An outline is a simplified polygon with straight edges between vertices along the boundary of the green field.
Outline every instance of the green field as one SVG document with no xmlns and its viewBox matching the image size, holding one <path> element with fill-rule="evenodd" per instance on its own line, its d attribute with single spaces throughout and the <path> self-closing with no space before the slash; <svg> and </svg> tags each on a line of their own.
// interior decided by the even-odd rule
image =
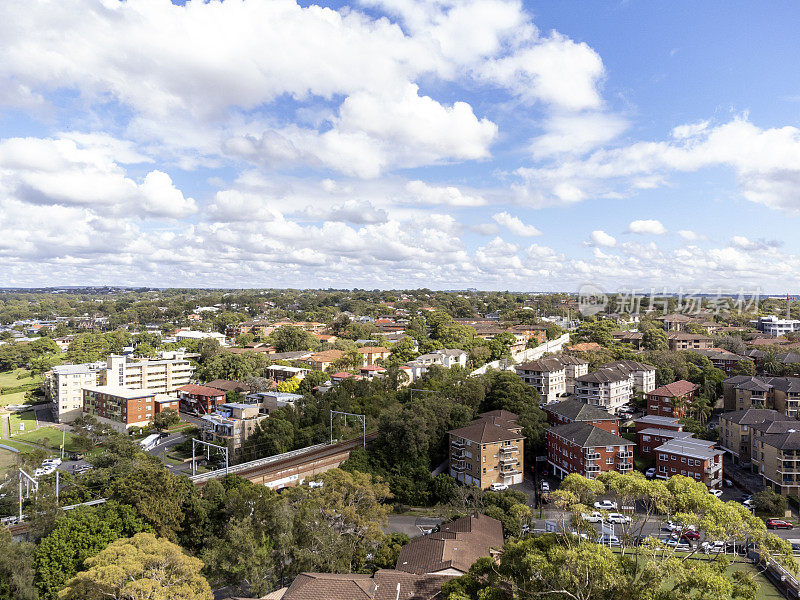
<svg viewBox="0 0 800 600">
<path fill-rule="evenodd" d="M 21 424 L 24 424 L 24 432 L 29 432 L 35 429 L 36 427 L 35 411 L 31 410 L 23 412 L 9 415 L 9 435 L 13 436 L 21 432 Z"/>
<path fill-rule="evenodd" d="M 31 443 L 42 444 L 53 450 L 59 450 L 62 442 L 62 431 L 52 427 L 42 427 L 34 431 L 30 431 L 14 436 L 15 440 L 25 441 Z M 65 451 L 79 451 L 73 444 L 74 435 L 68 432 L 65 434 Z"/>
<path fill-rule="evenodd" d="M 6 471 L 6 469 L 16 464 L 16 453 L 0 448 L 0 475 Z"/>
<path fill-rule="evenodd" d="M 743 571 L 753 573 L 758 584 L 758 590 L 755 595 L 756 600 L 771 600 L 784 599 L 784 596 L 770 582 L 763 574 L 761 574 L 755 566 L 748 562 L 739 562 L 731 564 L 728 570 L 729 573 L 736 571 Z"/>
<path fill-rule="evenodd" d="M 29 371 L 25 369 L 15 369 L 17 370 L 8 371 L 0 373 L 0 389 L 38 382 L 42 380 L 40 376 L 31 376 Z M 25 374 L 24 378 L 18 378 L 18 374 Z"/>
</svg>

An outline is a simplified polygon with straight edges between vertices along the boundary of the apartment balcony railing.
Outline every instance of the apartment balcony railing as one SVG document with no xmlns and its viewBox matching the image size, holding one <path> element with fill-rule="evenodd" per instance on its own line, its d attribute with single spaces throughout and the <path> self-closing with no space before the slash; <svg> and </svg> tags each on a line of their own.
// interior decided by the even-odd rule
<svg viewBox="0 0 800 600">
<path fill-rule="evenodd" d="M 586 472 L 591 473 L 596 473 L 600 471 L 600 467 L 597 465 L 586 465 L 584 468 Z"/>
<path fill-rule="evenodd" d="M 718 471 L 721 471 L 722 467 L 721 463 L 720 465 L 715 465 L 707 467 L 704 469 L 705 473 L 710 474 L 714 473 Z"/>
<path fill-rule="evenodd" d="M 519 448 L 516 446 L 505 446 L 500 449 L 501 453 L 507 453 L 518 452 Z"/>
<path fill-rule="evenodd" d="M 617 465 L 617 469 L 620 471 L 630 470 L 633 468 L 633 464 L 634 463 L 625 461 L 626 462 L 618 462 Z"/>
<path fill-rule="evenodd" d="M 633 456 L 633 452 L 631 451 L 621 451 L 616 454 L 618 458 L 632 458 Z"/>
<path fill-rule="evenodd" d="M 464 442 L 461 442 L 454 440 L 451 444 L 453 448 L 456 448 L 463 449 L 465 446 Z"/>
<path fill-rule="evenodd" d="M 584 455 L 584 459 L 587 460 L 596 460 L 600 459 L 600 454 L 598 453 L 585 453 Z"/>
</svg>

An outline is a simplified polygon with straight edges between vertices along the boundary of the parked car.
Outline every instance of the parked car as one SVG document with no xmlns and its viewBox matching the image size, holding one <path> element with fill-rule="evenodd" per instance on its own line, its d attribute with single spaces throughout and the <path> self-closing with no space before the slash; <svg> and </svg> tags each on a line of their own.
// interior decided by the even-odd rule
<svg viewBox="0 0 800 600">
<path fill-rule="evenodd" d="M 310 481 L 308 485 L 309 485 L 309 487 L 313 489 L 316 488 L 322 488 L 325 482 L 321 481 Z"/>
<path fill-rule="evenodd" d="M 693 541 L 695 540 L 699 540 L 701 536 L 697 531 L 691 530 L 687 530 L 681 534 L 680 539 L 685 540 Z"/>
<path fill-rule="evenodd" d="M 602 545 L 612 546 L 616 546 L 620 545 L 618 537 L 613 535 L 608 534 L 604 534 L 599 538 L 598 543 Z"/>
<path fill-rule="evenodd" d="M 755 508 L 755 503 L 754 501 L 752 498 L 745 500 L 742 503 L 745 507 L 750 508 Z"/>
<path fill-rule="evenodd" d="M 722 480 L 725 487 L 733 487 L 733 481 L 730 479 L 726 478 Z"/>
<path fill-rule="evenodd" d="M 706 541 L 701 544 L 700 548 L 705 554 L 723 553 L 725 552 L 726 544 L 721 541 Z"/>
<path fill-rule="evenodd" d="M 550 487 L 548 482 L 547 481 L 543 481 L 541 484 L 541 491 L 544 492 L 550 492 Z"/>
<path fill-rule="evenodd" d="M 712 495 L 718 498 L 722 497 L 723 491 L 720 489 L 710 489 L 709 492 Z"/>
<path fill-rule="evenodd" d="M 491 484 L 489 489 L 492 491 L 504 491 L 508 489 L 508 485 L 501 483 L 495 483 Z"/>
<path fill-rule="evenodd" d="M 646 478 L 651 479 L 655 478 L 656 474 L 656 469 L 653 467 L 646 469 L 645 476 Z"/>
<path fill-rule="evenodd" d="M 782 519 L 773 519 L 768 520 L 766 524 L 768 529 L 793 529 L 794 525 L 790 522 L 786 521 Z"/>
<path fill-rule="evenodd" d="M 603 521 L 603 515 L 598 512 L 593 512 L 590 514 L 585 514 L 587 513 L 582 514 L 582 518 L 587 521 L 591 523 L 599 523 Z"/>
<path fill-rule="evenodd" d="M 678 540 L 673 538 L 669 538 L 665 539 L 662 539 L 661 542 L 666 545 L 680 551 L 690 551 L 695 547 L 692 543 L 686 540 L 682 539 Z"/>
<path fill-rule="evenodd" d="M 603 500 L 594 503 L 594 508 L 601 510 L 617 510 L 618 506 L 617 503 L 609 500 Z"/>
<path fill-rule="evenodd" d="M 94 468 L 93 465 L 89 464 L 85 464 L 81 465 L 76 465 L 72 468 L 74 473 L 79 475 L 85 473 Z"/>
<path fill-rule="evenodd" d="M 743 503 L 747 501 L 752 499 L 752 495 L 748 494 L 743 494 L 739 499 L 740 502 Z"/>
<path fill-rule="evenodd" d="M 670 531 L 679 531 L 685 527 L 681 524 L 669 520 L 665 522 L 661 530 Z"/>
<path fill-rule="evenodd" d="M 619 513 L 610 513 L 607 518 L 607 523 L 622 524 L 627 524 L 631 522 L 631 518 L 627 516 L 623 515 Z"/>
<path fill-rule="evenodd" d="M 56 458 L 50 458 L 46 459 L 42 462 L 42 466 L 46 466 L 53 465 L 57 467 L 57 466 L 61 465 L 62 462 L 60 458 L 54 457 Z"/>
</svg>

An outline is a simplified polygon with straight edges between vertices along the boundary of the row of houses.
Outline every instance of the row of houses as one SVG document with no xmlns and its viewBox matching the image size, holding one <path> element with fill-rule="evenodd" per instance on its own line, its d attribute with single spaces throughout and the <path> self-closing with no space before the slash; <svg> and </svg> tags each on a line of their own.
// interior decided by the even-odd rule
<svg viewBox="0 0 800 600">
<path fill-rule="evenodd" d="M 267 595 L 268 600 L 431 600 L 441 597 L 441 589 L 443 584 L 467 573 L 472 564 L 484 556 L 495 560 L 502 550 L 504 542 L 502 526 L 499 520 L 480 514 L 457 519 L 449 523 L 442 524 L 438 530 L 413 539 L 400 549 L 395 569 L 380 569 L 372 575 L 364 574 L 300 573 L 289 586 Z"/>
</svg>

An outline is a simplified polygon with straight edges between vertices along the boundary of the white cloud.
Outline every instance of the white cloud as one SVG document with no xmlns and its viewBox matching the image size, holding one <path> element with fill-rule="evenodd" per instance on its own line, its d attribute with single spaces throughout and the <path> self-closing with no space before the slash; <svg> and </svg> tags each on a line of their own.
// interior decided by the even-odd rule
<svg viewBox="0 0 800 600">
<path fill-rule="evenodd" d="M 474 194 L 465 194 L 458 187 L 452 186 L 433 186 L 419 180 L 408 181 L 406 188 L 407 192 L 412 195 L 415 203 L 435 205 L 444 205 L 456 207 L 472 207 L 484 205 L 486 202 L 481 196 Z"/>
<path fill-rule="evenodd" d="M 503 227 L 507 228 L 514 235 L 525 237 L 529 237 L 542 235 L 542 232 L 535 227 L 524 223 L 518 218 L 504 211 L 504 212 L 494 214 L 492 218 L 497 223 Z"/>
<path fill-rule="evenodd" d="M 602 247 L 613 247 L 617 245 L 617 240 L 612 236 L 604 231 L 600 230 L 591 231 L 589 245 L 597 246 Z"/>
<path fill-rule="evenodd" d="M 686 241 L 697 241 L 703 239 L 705 237 L 691 230 L 680 230 L 677 232 L 680 237 Z"/>
<path fill-rule="evenodd" d="M 534 158 L 539 159 L 562 154 L 583 154 L 616 138 L 627 129 L 629 125 L 627 121 L 616 115 L 605 113 L 592 112 L 586 113 L 553 115 L 545 121 L 546 133 L 534 139 L 531 143 L 530 149 Z"/>
<path fill-rule="evenodd" d="M 628 232 L 637 234 L 654 235 L 664 235 L 667 231 L 661 222 L 657 220 L 635 220 L 630 223 L 628 227 Z"/>
</svg>

